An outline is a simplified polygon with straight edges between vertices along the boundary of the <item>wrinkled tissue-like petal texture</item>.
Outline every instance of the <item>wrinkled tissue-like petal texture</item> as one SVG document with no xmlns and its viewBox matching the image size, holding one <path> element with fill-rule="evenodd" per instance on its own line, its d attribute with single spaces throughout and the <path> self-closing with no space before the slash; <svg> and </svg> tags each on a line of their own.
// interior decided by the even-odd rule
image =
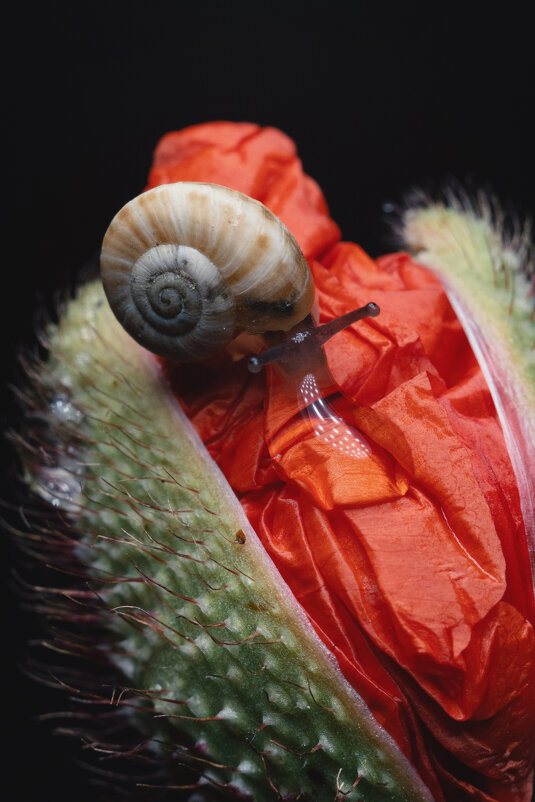
<svg viewBox="0 0 535 802">
<path fill-rule="evenodd" d="M 348 452 L 319 435 L 318 422 L 300 415 L 290 380 L 282 381 L 275 370 L 253 376 L 246 369 L 242 345 L 223 357 L 193 366 L 164 365 L 174 391 L 233 488 L 271 557 L 348 679 L 416 767 L 438 800 L 524 802 L 531 799 L 535 738 L 535 663 L 534 606 L 518 492 L 501 430 L 485 380 L 441 286 L 430 273 L 402 252 L 373 260 L 355 244 L 342 242 L 317 183 L 303 173 L 293 142 L 279 131 L 250 124 L 221 122 L 195 126 L 163 137 L 157 148 L 148 187 L 183 180 L 207 181 L 229 186 L 262 201 L 289 227 L 301 246 L 314 275 L 321 323 L 373 300 L 382 308 L 380 316 L 351 326 L 326 343 L 326 354 L 334 383 L 329 389 L 328 405 L 370 446 Z"/>
</svg>

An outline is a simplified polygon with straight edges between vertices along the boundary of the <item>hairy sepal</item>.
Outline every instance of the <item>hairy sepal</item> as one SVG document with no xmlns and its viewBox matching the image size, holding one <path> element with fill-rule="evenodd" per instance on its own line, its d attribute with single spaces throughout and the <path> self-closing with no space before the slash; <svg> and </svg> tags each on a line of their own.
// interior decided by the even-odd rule
<svg viewBox="0 0 535 802">
<path fill-rule="evenodd" d="M 333 657 L 325 649 L 253 531 L 231 489 L 164 384 L 157 361 L 124 333 L 112 316 L 99 282 L 85 286 L 66 308 L 59 325 L 48 330 L 48 358 L 33 379 L 39 401 L 28 419 L 46 423 L 45 448 L 30 448 L 26 456 L 27 479 L 34 490 L 59 510 L 76 534 L 71 557 L 84 568 L 110 636 L 99 648 L 117 671 L 117 683 L 129 691 L 113 692 L 112 706 L 128 698 L 129 717 L 149 739 L 152 752 L 179 756 L 201 783 L 254 798 L 258 802 L 280 798 L 324 800 L 431 800 L 430 794 L 403 755 L 343 677 Z"/>
<path fill-rule="evenodd" d="M 530 224 L 521 224 L 515 217 L 508 217 L 494 200 L 483 195 L 473 199 L 449 189 L 444 202 L 433 203 L 428 198 L 404 212 L 402 239 L 416 260 L 430 268 L 439 278 L 462 325 L 486 379 L 499 416 L 518 487 L 527 540 L 533 582 L 535 587 L 535 410 L 535 333 L 533 249 L 530 238 Z"/>
</svg>

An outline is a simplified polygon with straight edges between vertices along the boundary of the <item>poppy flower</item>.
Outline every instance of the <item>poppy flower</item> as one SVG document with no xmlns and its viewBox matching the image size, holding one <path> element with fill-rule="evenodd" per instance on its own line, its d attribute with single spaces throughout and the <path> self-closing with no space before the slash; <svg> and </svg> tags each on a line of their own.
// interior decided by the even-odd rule
<svg viewBox="0 0 535 802">
<path fill-rule="evenodd" d="M 210 182 L 236 190 L 264 203 L 293 233 L 312 271 L 320 325 L 374 301 L 382 312 L 352 325 L 329 340 L 317 368 L 300 376 L 271 367 L 252 375 L 245 358 L 262 350 L 257 337 L 242 334 L 216 356 L 188 365 L 149 356 L 114 330 L 99 284 L 83 290 L 50 334 L 50 357 L 35 379 L 48 401 L 46 434 L 27 428 L 29 483 L 62 510 L 72 530 L 62 541 L 83 567 L 100 605 L 95 615 L 111 635 L 100 651 L 122 674 L 131 717 L 151 741 L 151 749 L 188 768 L 195 778 L 175 788 L 197 787 L 198 781 L 257 799 L 434 799 L 438 802 L 527 802 L 531 799 L 535 753 L 535 610 L 528 543 L 534 537 L 528 511 L 531 445 L 515 416 L 508 388 L 516 386 L 515 370 L 494 361 L 484 373 L 473 348 L 491 349 L 455 269 L 471 259 L 472 234 L 454 228 L 472 225 L 470 214 L 443 206 L 406 215 L 406 242 L 421 254 L 395 253 L 373 260 L 354 243 L 342 242 L 318 185 L 304 173 L 292 140 L 275 129 L 224 122 L 196 126 L 164 136 L 156 150 L 147 188 L 184 181 Z M 37 437 L 49 460 L 41 464 L 32 445 Z M 514 258 L 496 238 L 502 266 Z M 502 290 L 491 268 L 491 294 Z"/>
</svg>

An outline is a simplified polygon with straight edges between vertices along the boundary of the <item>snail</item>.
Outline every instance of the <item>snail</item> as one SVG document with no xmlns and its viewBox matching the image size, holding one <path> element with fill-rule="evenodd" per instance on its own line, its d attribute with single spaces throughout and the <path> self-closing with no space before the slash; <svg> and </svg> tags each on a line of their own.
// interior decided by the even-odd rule
<svg viewBox="0 0 535 802">
<path fill-rule="evenodd" d="M 284 341 L 260 356 L 249 359 L 249 369 L 256 373 L 264 365 L 300 352 L 306 343 L 308 352 L 316 351 L 330 336 L 359 319 L 379 314 L 379 308 L 373 303 L 320 327 L 315 327 L 310 314 L 314 299 L 314 287 L 309 267 L 294 237 L 278 218 L 262 204 L 237 191 L 217 185 L 193 181 L 162 185 L 141 194 L 126 204 L 113 219 L 104 237 L 101 254 L 101 275 L 108 301 L 119 322 L 136 341 L 157 355 L 181 362 L 199 361 L 221 350 L 243 330 L 251 334 L 282 332 Z"/>
<path fill-rule="evenodd" d="M 305 352 L 317 358 L 322 345 L 329 337 L 357 320 L 379 314 L 379 307 L 372 303 L 317 328 L 310 315 L 314 299 L 314 286 L 308 264 L 295 239 L 282 222 L 261 203 L 239 192 L 218 185 L 184 181 L 155 187 L 129 201 L 112 220 L 103 241 L 101 255 L 101 276 L 108 301 L 119 322 L 136 341 L 153 353 L 180 362 L 199 361 L 220 351 L 242 331 L 265 336 L 280 342 L 263 354 L 249 360 L 249 369 L 256 373 L 266 364 L 276 361 L 302 363 Z"/>
</svg>

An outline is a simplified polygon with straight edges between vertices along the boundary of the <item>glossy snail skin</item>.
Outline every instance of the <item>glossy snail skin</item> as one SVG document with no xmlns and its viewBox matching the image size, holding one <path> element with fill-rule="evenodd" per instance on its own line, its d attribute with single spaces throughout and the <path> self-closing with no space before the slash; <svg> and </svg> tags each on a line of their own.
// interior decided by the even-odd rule
<svg viewBox="0 0 535 802">
<path fill-rule="evenodd" d="M 183 362 L 197 361 L 216 353 L 241 332 L 289 331 L 310 312 L 314 297 L 314 288 L 307 262 L 290 232 L 266 207 L 239 192 L 214 184 L 180 182 L 158 186 L 140 195 L 125 205 L 113 219 L 104 238 L 101 254 L 101 275 L 107 298 L 116 317 L 131 336 L 147 349 L 161 356 Z"/>
</svg>

